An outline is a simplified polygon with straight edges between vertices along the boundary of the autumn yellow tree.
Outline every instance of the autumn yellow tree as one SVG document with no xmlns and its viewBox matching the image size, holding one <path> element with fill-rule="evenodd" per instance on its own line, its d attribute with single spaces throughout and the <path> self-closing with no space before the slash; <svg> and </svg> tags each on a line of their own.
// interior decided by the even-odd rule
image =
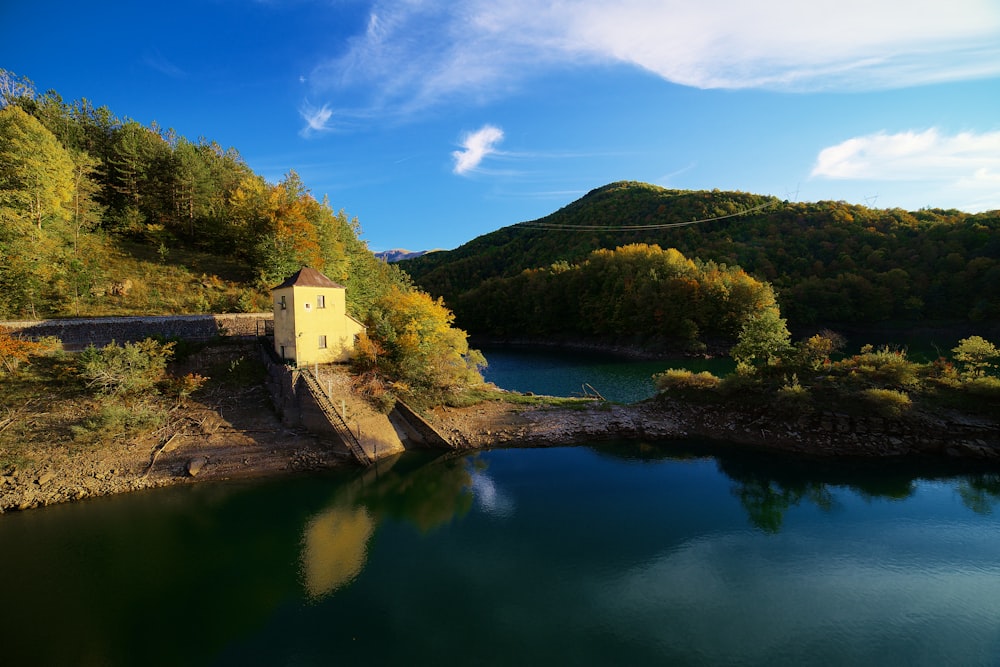
<svg viewBox="0 0 1000 667">
<path fill-rule="evenodd" d="M 393 287 L 378 302 L 369 323 L 368 333 L 369 339 L 361 348 L 371 353 L 360 355 L 368 367 L 394 379 L 397 389 L 411 393 L 431 394 L 446 393 L 483 381 L 479 371 L 487 362 L 477 350 L 470 350 L 465 332 L 453 326 L 454 316 L 441 299 L 434 299 L 424 292 Z"/>
<path fill-rule="evenodd" d="M 36 119 L 17 106 L 13 105 L 0 110 L 0 220 L 14 218 L 29 220 L 41 230 L 44 221 L 50 217 L 68 219 L 74 191 L 74 164 L 70 156 L 51 132 Z"/>
</svg>

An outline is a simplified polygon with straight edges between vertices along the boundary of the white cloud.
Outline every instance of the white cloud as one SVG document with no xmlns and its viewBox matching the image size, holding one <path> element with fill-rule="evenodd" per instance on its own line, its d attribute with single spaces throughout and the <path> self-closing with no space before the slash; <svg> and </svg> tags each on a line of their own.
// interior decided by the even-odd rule
<svg viewBox="0 0 1000 667">
<path fill-rule="evenodd" d="M 300 133 L 303 136 L 309 136 L 313 133 L 326 131 L 330 129 L 328 124 L 334 112 L 326 104 L 318 108 L 306 103 L 300 110 L 300 114 L 307 123 Z"/>
<path fill-rule="evenodd" d="M 1000 208 L 1000 132 L 944 134 L 937 129 L 933 128 L 918 132 L 913 131 L 890 134 L 883 132 L 852 138 L 820 151 L 811 174 L 815 177 L 840 180 L 925 182 L 932 188 L 935 184 L 947 187 L 964 201 L 951 203 L 968 211 Z"/>
<path fill-rule="evenodd" d="M 461 175 L 477 168 L 486 156 L 496 152 L 496 145 L 504 138 L 503 130 L 491 125 L 485 125 L 480 129 L 465 136 L 462 143 L 462 150 L 451 152 L 456 164 L 453 169 L 454 173 Z"/>
<path fill-rule="evenodd" d="M 359 88 L 363 106 L 384 113 L 404 113 L 449 101 L 490 98 L 517 86 L 522 80 L 546 69 L 592 63 L 625 63 L 645 69 L 671 82 L 702 88 L 764 88 L 784 90 L 856 90 L 890 88 L 1000 75 L 1000 4 L 992 0 L 810 0 L 769 0 L 757 3 L 738 0 L 618 0 L 578 0 L 574 2 L 529 0 L 409 1 L 376 0 L 365 32 L 353 38 L 345 55 L 318 66 L 309 79 L 331 88 Z"/>
</svg>

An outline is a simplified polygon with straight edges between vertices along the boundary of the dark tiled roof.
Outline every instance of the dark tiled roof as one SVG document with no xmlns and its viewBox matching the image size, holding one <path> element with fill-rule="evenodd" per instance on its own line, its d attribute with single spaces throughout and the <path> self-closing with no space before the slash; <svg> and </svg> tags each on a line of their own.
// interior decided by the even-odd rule
<svg viewBox="0 0 1000 667">
<path fill-rule="evenodd" d="M 312 287 L 342 288 L 344 287 L 336 283 L 320 272 L 310 267 L 303 267 L 302 269 L 291 276 L 279 285 L 273 288 L 274 290 L 297 286 Z"/>
</svg>

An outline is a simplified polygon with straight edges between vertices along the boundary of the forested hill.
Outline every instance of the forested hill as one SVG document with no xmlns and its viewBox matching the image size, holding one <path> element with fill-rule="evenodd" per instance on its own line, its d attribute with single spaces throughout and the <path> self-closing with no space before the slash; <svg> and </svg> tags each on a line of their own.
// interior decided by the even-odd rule
<svg viewBox="0 0 1000 667">
<path fill-rule="evenodd" d="M 155 123 L 147 127 L 83 99 L 67 103 L 54 90 L 39 95 L 30 81 L 0 69 L 0 320 L 54 317 L 270 310 L 269 289 L 305 265 L 313 267 L 346 287 L 349 312 L 367 325 L 355 358 L 362 390 L 385 407 L 400 393 L 426 400 L 482 382 L 477 370 L 483 357 L 468 348 L 466 333 L 451 326 L 453 316 L 443 305 L 414 287 L 406 274 L 375 257 L 358 235 L 359 225 L 324 201 L 317 201 L 293 171 L 276 184 L 253 172 L 235 150 L 204 139 L 193 142 Z M 5 356 L 21 346 L 0 326 L 0 374 L 18 367 Z"/>
<path fill-rule="evenodd" d="M 436 253 L 400 263 L 419 285 L 453 305 L 460 325 L 475 330 L 463 317 L 462 298 L 488 280 L 516 276 L 524 270 L 579 263 L 595 250 L 640 243 L 678 249 L 686 257 L 739 267 L 776 288 L 781 309 L 791 324 L 800 326 L 833 322 L 873 323 L 890 319 L 1000 321 L 1000 211 L 970 214 L 955 210 L 925 209 L 911 213 L 900 209 L 876 209 L 839 202 L 794 203 L 742 192 L 670 190 L 643 183 L 619 182 L 601 187 L 543 219 L 509 226 L 477 238 L 454 250 Z"/>
</svg>

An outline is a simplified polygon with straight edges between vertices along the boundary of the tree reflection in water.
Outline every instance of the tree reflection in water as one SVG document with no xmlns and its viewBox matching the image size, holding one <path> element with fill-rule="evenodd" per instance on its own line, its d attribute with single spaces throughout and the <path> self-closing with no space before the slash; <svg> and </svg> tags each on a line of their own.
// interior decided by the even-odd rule
<svg viewBox="0 0 1000 667">
<path fill-rule="evenodd" d="M 968 467 L 960 464 L 944 464 L 937 468 L 938 475 L 927 475 L 927 462 L 890 462 L 851 460 L 814 460 L 744 449 L 728 444 L 704 442 L 658 442 L 630 441 L 598 444 L 591 447 L 599 456 L 627 461 L 653 464 L 663 461 L 689 461 L 695 459 L 713 459 L 719 470 L 733 482 L 732 493 L 739 501 L 752 525 L 763 532 L 775 534 L 780 532 L 788 509 L 808 503 L 827 513 L 836 508 L 835 488 L 848 489 L 865 501 L 883 500 L 898 501 L 911 498 L 921 479 L 937 479 L 952 483 L 965 506 L 979 514 L 989 514 L 1000 501 L 1000 472 L 969 472 Z"/>
<path fill-rule="evenodd" d="M 405 462 L 399 457 L 379 464 L 339 490 L 329 505 L 309 520 L 303 532 L 300 560 L 300 571 L 303 585 L 309 597 L 314 600 L 328 595 L 354 580 L 363 569 L 367 558 L 368 544 L 379 523 L 384 520 L 400 520 L 409 522 L 425 533 L 466 514 L 472 506 L 473 500 L 471 466 L 481 470 L 484 464 L 475 458 L 442 457 L 431 460 L 411 456 Z"/>
<path fill-rule="evenodd" d="M 1000 473 L 990 472 L 992 473 L 981 473 L 967 476 L 959 482 L 958 492 L 964 504 L 975 513 L 984 515 L 991 514 L 994 506 L 1000 501 Z"/>
</svg>

